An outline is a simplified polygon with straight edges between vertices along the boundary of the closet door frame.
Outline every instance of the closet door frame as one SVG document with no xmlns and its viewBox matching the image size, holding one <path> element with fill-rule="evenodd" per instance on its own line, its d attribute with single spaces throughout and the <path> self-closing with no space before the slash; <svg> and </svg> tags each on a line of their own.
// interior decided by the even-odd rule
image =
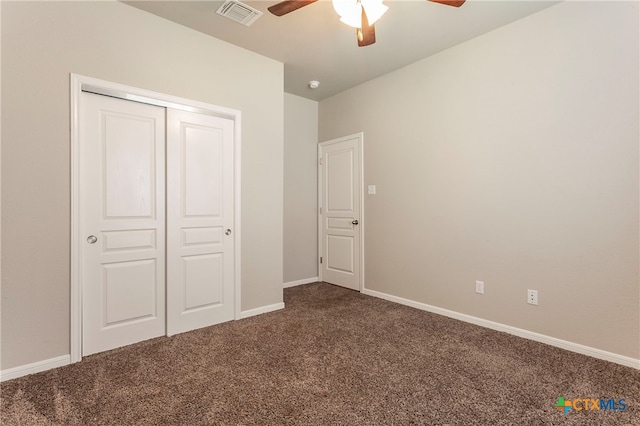
<svg viewBox="0 0 640 426">
<path fill-rule="evenodd" d="M 237 110 L 147 90 L 71 73 L 70 77 L 71 149 L 71 224 L 70 241 L 71 253 L 70 277 L 70 363 L 80 362 L 82 358 L 82 276 L 79 182 L 80 172 L 79 143 L 80 145 L 79 128 L 81 95 L 83 91 L 170 108 L 214 116 L 232 120 L 234 124 L 234 184 L 234 231 L 232 235 L 234 239 L 234 319 L 240 319 L 241 307 L 241 199 L 241 112 Z"/>
</svg>

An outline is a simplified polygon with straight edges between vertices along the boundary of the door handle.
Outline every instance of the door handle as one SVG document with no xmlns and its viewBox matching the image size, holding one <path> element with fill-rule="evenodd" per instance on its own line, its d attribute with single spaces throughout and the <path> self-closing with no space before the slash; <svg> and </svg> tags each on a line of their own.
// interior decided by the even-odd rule
<svg viewBox="0 0 640 426">
<path fill-rule="evenodd" d="M 231 235 L 232 232 L 231 229 L 226 229 L 225 231 L 225 235 Z"/>
<path fill-rule="evenodd" d="M 356 219 L 355 218 L 352 222 L 353 225 L 358 225 L 359 223 L 360 222 Z"/>
<path fill-rule="evenodd" d="M 93 244 L 97 242 L 97 237 L 94 235 L 89 235 L 91 236 L 87 237 L 87 241 L 89 244 Z"/>
</svg>

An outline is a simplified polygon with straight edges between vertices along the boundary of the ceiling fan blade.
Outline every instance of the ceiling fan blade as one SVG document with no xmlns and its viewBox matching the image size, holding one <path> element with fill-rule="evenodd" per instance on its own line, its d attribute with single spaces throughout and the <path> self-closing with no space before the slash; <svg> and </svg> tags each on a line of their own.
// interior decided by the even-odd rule
<svg viewBox="0 0 640 426">
<path fill-rule="evenodd" d="M 369 25 L 368 20 L 364 8 L 362 8 L 362 28 L 358 28 L 356 33 L 357 33 L 358 46 L 361 47 L 367 46 L 375 43 L 375 29 L 374 25 Z"/>
<path fill-rule="evenodd" d="M 451 6 L 458 7 L 465 3 L 466 0 L 427 0 L 433 2 Z"/>
<path fill-rule="evenodd" d="M 318 0 L 286 0 L 268 7 L 269 12 L 277 16 L 282 16 L 286 14 L 294 11 L 300 8 L 308 5 L 317 1 Z"/>
</svg>

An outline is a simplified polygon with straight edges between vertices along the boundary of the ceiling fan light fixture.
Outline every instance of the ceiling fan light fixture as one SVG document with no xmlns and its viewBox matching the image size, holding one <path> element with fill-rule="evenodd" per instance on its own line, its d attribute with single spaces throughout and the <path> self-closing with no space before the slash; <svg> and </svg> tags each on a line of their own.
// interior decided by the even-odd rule
<svg viewBox="0 0 640 426">
<path fill-rule="evenodd" d="M 362 4 L 368 19 L 369 25 L 372 25 L 385 14 L 389 7 L 383 4 L 382 0 L 361 0 Z"/>
<path fill-rule="evenodd" d="M 332 2 L 334 9 L 339 16 L 341 21 L 347 25 L 352 27 L 357 28 L 361 25 L 361 4 L 356 0 L 332 0 Z"/>
<path fill-rule="evenodd" d="M 347 25 L 356 28 L 362 28 L 362 9 L 364 9 L 368 19 L 369 25 L 373 25 L 389 8 L 383 4 L 382 0 L 332 0 L 333 7 L 340 17 L 340 20 Z"/>
<path fill-rule="evenodd" d="M 374 25 L 386 12 L 389 8 L 383 4 L 383 0 L 332 0 L 332 4 L 334 9 L 339 16 L 341 21 L 349 26 L 356 28 L 356 33 L 359 47 L 370 46 L 376 42 Z M 308 5 L 316 2 L 319 0 L 284 0 L 267 8 L 275 16 L 282 16 Z M 459 7 L 467 0 L 429 0 L 429 1 L 451 6 Z M 226 0 L 228 2 L 239 0 Z"/>
</svg>

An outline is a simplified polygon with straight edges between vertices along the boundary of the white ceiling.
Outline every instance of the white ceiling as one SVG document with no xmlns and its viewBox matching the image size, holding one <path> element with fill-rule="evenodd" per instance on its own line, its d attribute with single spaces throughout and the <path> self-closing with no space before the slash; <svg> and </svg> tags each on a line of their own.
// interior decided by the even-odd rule
<svg viewBox="0 0 640 426">
<path fill-rule="evenodd" d="M 329 0 L 321 0 L 278 18 L 266 10 L 280 0 L 244 1 L 249 5 L 265 13 L 253 25 L 247 27 L 216 14 L 223 1 L 180 1 L 126 1 L 127 4 L 284 63 L 284 88 L 286 92 L 310 99 L 320 100 L 397 69 L 553 5 L 559 1 L 535 0 L 531 1 L 517 0 L 468 0 L 460 9 L 423 0 L 384 0 L 390 10 L 375 24 L 377 43 L 366 47 L 357 47 L 355 30 L 341 23 Z M 320 80 L 320 88 L 313 90 L 307 86 L 310 80 Z"/>
</svg>

